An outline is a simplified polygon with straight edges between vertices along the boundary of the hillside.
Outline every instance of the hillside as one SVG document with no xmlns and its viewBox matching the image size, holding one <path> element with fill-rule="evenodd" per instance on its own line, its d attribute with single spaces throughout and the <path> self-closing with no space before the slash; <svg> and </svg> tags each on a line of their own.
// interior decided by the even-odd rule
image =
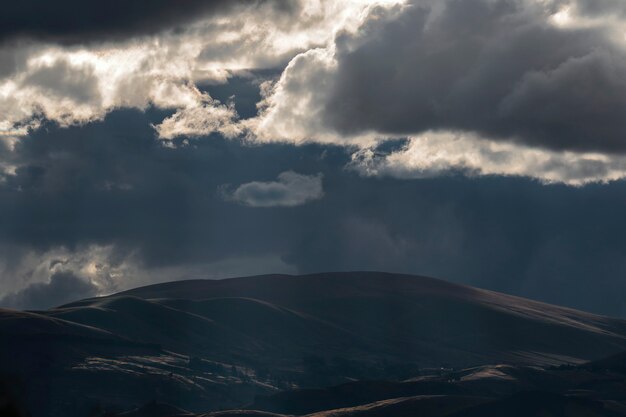
<svg viewBox="0 0 626 417">
<path fill-rule="evenodd" d="M 206 280 L 175 282 L 139 288 L 116 295 L 136 297 L 185 312 L 191 312 L 258 340 L 264 337 L 278 344 L 294 342 L 302 348 L 312 346 L 316 340 L 324 343 L 326 356 L 332 356 L 328 349 L 334 346 L 338 352 L 355 351 L 350 355 L 367 356 L 369 352 L 375 352 L 375 357 L 414 362 L 424 366 L 439 366 L 443 363 L 458 367 L 500 362 L 539 364 L 578 362 L 598 358 L 620 351 L 625 346 L 626 322 L 489 291 L 458 285 L 435 279 L 406 275 L 375 273 L 336 273 L 301 276 L 272 275 L 215 281 Z M 83 301 L 81 307 L 96 305 L 102 300 Z M 291 349 L 284 349 L 288 355 Z"/>
<path fill-rule="evenodd" d="M 475 403 L 482 398 L 510 394 L 538 384 L 521 382 L 531 377 L 545 380 L 547 373 L 538 377 L 527 369 L 564 364 L 578 364 L 626 351 L 626 321 L 614 319 L 424 277 L 366 272 L 299 276 L 271 275 L 214 281 L 208 280 L 180 281 L 139 288 L 106 297 L 82 300 L 46 311 L 26 312 L 0 310 L 0 372 L 21 381 L 23 388 L 17 395 L 30 407 L 33 416 L 95 415 L 106 410 L 128 411 L 156 400 L 193 412 L 206 412 L 227 408 L 240 408 L 254 402 L 262 411 L 292 414 L 358 406 L 398 398 L 440 395 L 450 396 L 446 404 Z M 447 380 L 425 377 L 498 364 L 525 370 L 511 378 L 520 383 L 511 387 L 496 380 L 495 388 L 509 387 L 503 394 L 485 381 L 450 385 Z M 293 389 L 316 389 L 367 380 L 378 382 L 368 388 L 358 386 L 357 392 L 314 391 L 291 394 Z M 434 407 L 433 400 L 419 399 L 373 407 Z M 295 410 L 284 405 L 295 402 Z M 375 415 L 369 411 L 357 415 Z M 286 403 L 279 397 L 287 394 Z"/>
</svg>

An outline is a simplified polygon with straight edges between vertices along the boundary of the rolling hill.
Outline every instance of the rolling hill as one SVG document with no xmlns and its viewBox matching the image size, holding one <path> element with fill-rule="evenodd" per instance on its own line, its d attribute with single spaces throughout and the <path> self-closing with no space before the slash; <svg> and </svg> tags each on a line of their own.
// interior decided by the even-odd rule
<svg viewBox="0 0 626 417">
<path fill-rule="evenodd" d="M 270 275 L 221 280 L 180 281 L 143 287 L 104 297 L 82 300 L 45 311 L 27 312 L 0 310 L 0 373 L 21 381 L 22 390 L 13 394 L 28 405 L 33 416 L 97 415 L 108 410 L 124 412 L 156 400 L 193 412 L 243 407 L 254 402 L 263 411 L 292 414 L 382 403 L 353 415 L 370 415 L 381 407 L 435 407 L 440 396 L 450 397 L 446 404 L 469 403 L 478 408 L 485 398 L 512 394 L 528 387 L 537 388 L 537 381 L 521 383 L 530 378 L 553 381 L 545 373 L 538 377 L 532 367 L 571 366 L 626 352 L 626 321 L 596 315 L 425 277 L 368 272 L 314 274 L 304 276 Z M 467 376 L 454 374 L 453 380 L 464 384 L 450 384 L 442 375 L 482 366 L 510 366 L 487 372 L 491 377 L 503 372 L 518 384 L 486 383 L 489 379 L 467 380 Z M 363 398 L 353 398 L 356 394 L 292 391 L 300 389 L 318 390 L 367 380 L 376 382 L 373 387 L 357 386 Z M 305 409 L 316 395 L 328 403 L 321 409 Z M 409 398 L 401 403 L 383 403 L 391 398 Z M 290 402 L 302 407 L 298 410 L 279 405 Z M 438 379 L 418 379 L 427 375 L 438 375 Z M 276 400 L 286 394 L 289 402 Z M 293 400 L 294 395 L 304 395 L 302 400 Z M 501 393 L 495 388 L 511 387 Z"/>
</svg>

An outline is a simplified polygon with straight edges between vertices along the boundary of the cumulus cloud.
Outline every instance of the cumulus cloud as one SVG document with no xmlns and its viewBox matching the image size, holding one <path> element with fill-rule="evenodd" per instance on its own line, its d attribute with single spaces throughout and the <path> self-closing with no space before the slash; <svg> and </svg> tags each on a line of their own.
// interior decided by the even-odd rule
<svg viewBox="0 0 626 417">
<path fill-rule="evenodd" d="M 151 105 L 156 107 L 173 109 L 206 105 L 208 98 L 187 80 L 189 69 L 175 69 L 167 64 L 167 55 L 166 51 L 153 52 L 148 45 L 137 45 L 114 49 L 99 48 L 68 51 L 58 47 L 40 48 L 33 52 L 19 72 L 0 80 L 0 131 L 7 135 L 24 135 L 28 129 L 38 128 L 42 120 L 52 120 L 63 126 L 67 126 L 100 120 L 109 112 L 120 107 L 146 108 Z"/>
<path fill-rule="evenodd" d="M 608 181 L 624 177 L 622 158 L 610 155 L 626 153 L 626 123 L 622 115 L 626 110 L 626 42 L 622 29 L 625 17 L 621 3 L 609 0 L 597 3 L 580 0 L 469 0 L 413 0 L 402 4 L 370 7 L 357 30 L 341 32 L 327 48 L 309 51 L 294 58 L 276 83 L 266 90 L 259 117 L 248 124 L 260 140 L 283 139 L 297 144 L 312 141 L 368 147 L 386 138 L 409 136 L 418 137 L 429 131 L 430 140 L 413 139 L 410 151 L 386 158 L 384 164 L 393 168 L 370 171 L 408 171 L 433 173 L 458 168 L 476 174 L 526 175 L 547 182 L 574 184 Z M 452 150 L 448 134 L 432 135 L 434 131 L 463 133 L 453 146 L 473 151 L 474 157 L 459 162 L 460 151 Z M 522 152 L 508 168 L 501 163 L 502 154 Z M 437 153 L 437 169 L 425 155 Z"/>
<path fill-rule="evenodd" d="M 181 136 L 190 137 L 196 137 L 207 136 L 214 132 L 218 132 L 227 137 L 235 137 L 241 134 L 242 130 L 237 123 L 238 115 L 233 105 L 224 105 L 205 94 L 203 100 L 199 103 L 180 109 L 173 115 L 165 119 L 155 127 L 160 139 L 170 140 Z"/>
<path fill-rule="evenodd" d="M 73 273 L 68 271 L 54 273 L 50 278 L 49 282 L 35 283 L 16 293 L 12 294 L 0 299 L 0 305 L 10 308 L 19 309 L 45 309 L 73 301 L 94 296 L 98 294 L 98 287 L 86 280 L 77 276 Z"/>
<path fill-rule="evenodd" d="M 373 131 L 383 135 L 415 134 L 434 129 L 460 130 L 473 132 L 489 138 L 520 142 L 535 146 L 576 151 L 624 151 L 626 126 L 621 115 L 626 107 L 626 42 L 616 26 L 605 24 L 573 24 L 563 27 L 553 21 L 563 2 L 516 0 L 425 1 L 415 0 L 408 4 L 384 8 L 374 8 L 357 31 L 341 34 L 325 52 L 316 52 L 317 59 L 295 58 L 274 89 L 276 100 L 271 96 L 265 101 L 287 103 L 269 106 L 263 117 L 271 121 L 279 119 L 290 137 L 289 127 L 304 115 L 318 121 L 308 133 L 313 138 L 318 124 L 334 129 L 339 138 Z M 309 84 L 305 81 L 312 74 L 318 75 Z"/>
<path fill-rule="evenodd" d="M 335 131 L 324 123 L 322 116 L 324 103 L 329 90 L 329 83 L 335 70 L 335 62 L 331 50 L 321 48 L 311 50 L 299 55 L 292 60 L 282 74 L 279 80 L 274 84 L 267 83 L 263 86 L 262 93 L 264 98 L 259 104 L 261 116 L 246 122 L 247 126 L 253 133 L 255 139 L 264 142 L 278 141 L 299 144 L 309 141 L 324 142 L 332 143 L 337 141 L 337 136 Z"/>
<path fill-rule="evenodd" d="M 313 175 L 302 175 L 289 170 L 278 175 L 277 181 L 263 182 L 255 181 L 243 184 L 236 188 L 229 197 L 236 202 L 253 207 L 292 207 L 302 205 L 308 202 L 322 198 L 324 194 L 323 190 L 321 174 Z"/>
<path fill-rule="evenodd" d="M 626 157 L 596 153 L 561 152 L 538 149 L 513 143 L 489 141 L 472 134 L 453 132 L 429 132 L 422 135 L 410 138 L 405 147 L 388 153 L 378 153 L 372 148 L 361 149 L 353 154 L 352 161 L 349 166 L 366 175 L 385 175 L 403 179 L 432 177 L 459 172 L 469 176 L 490 175 L 530 177 L 547 184 L 561 183 L 573 186 L 579 186 L 595 182 L 605 183 L 626 177 Z"/>
<path fill-rule="evenodd" d="M 52 120 L 64 126 L 100 120 L 113 110 L 121 107 L 145 109 L 151 106 L 179 111 L 175 117 L 167 121 L 162 130 L 166 136 L 173 136 L 202 134 L 212 122 L 204 124 L 198 118 L 205 116 L 212 120 L 225 109 L 200 90 L 201 85 L 223 83 L 234 74 L 245 74 L 250 70 L 282 67 L 298 53 L 329 44 L 337 31 L 355 26 L 368 3 L 363 0 L 304 0 L 285 2 L 278 0 L 236 2 L 189 2 L 188 8 L 177 5 L 176 10 L 184 9 L 194 21 L 177 30 L 164 30 L 163 26 L 156 24 L 154 34 L 119 38 L 114 42 L 102 37 L 91 43 L 71 45 L 52 43 L 55 38 L 11 40 L 0 45 L 0 134 L 18 136 L 38 127 L 42 120 Z M 119 26 L 132 28 L 132 9 L 125 3 Z M 170 15 L 170 6 L 160 3 L 146 8 L 161 17 Z M 68 15 L 73 19 L 86 10 L 81 6 Z M 221 10 L 216 14 L 196 13 L 197 9 Z M 119 7 L 114 5 L 106 11 L 117 17 Z M 20 18 L 12 17 L 10 10 L 2 16 L 19 23 Z M 243 128 L 233 125 L 225 129 L 232 133 Z M 105 13 L 102 19 L 105 28 L 107 18 L 115 19 Z M 179 12 L 172 12 L 172 18 L 176 20 Z M 48 16 L 45 22 L 58 21 Z M 19 16 L 21 5 L 14 11 Z M 27 21 L 23 29 L 29 33 Z M 88 27 L 76 29 L 79 33 Z M 145 19 L 154 18 L 147 13 Z"/>
</svg>

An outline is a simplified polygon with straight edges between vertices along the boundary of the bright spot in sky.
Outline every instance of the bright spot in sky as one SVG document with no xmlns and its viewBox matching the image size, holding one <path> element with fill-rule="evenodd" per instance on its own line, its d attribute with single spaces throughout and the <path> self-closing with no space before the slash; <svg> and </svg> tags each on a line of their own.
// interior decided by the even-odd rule
<svg viewBox="0 0 626 417">
<path fill-rule="evenodd" d="M 570 9 L 569 7 L 564 7 L 566 8 L 563 8 L 558 12 L 551 16 L 551 19 L 555 25 L 562 27 L 565 26 L 571 23 L 572 22 L 572 18 L 571 14 Z"/>
</svg>

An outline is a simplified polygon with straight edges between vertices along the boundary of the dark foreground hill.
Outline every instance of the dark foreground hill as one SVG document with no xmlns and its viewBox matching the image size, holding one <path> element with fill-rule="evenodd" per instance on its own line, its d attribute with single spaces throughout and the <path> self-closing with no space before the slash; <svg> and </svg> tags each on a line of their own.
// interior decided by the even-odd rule
<svg viewBox="0 0 626 417">
<path fill-rule="evenodd" d="M 424 277 L 377 273 L 330 273 L 304 276 L 271 275 L 214 281 L 206 280 L 174 282 L 140 288 L 107 297 L 83 300 L 47 311 L 27 312 L 0 310 L 0 372 L 15 381 L 8 393 L 34 416 L 85 416 L 141 409 L 155 400 L 194 412 L 243 407 L 256 401 L 255 408 L 268 413 L 301 414 L 340 408 L 362 407 L 336 415 L 379 415 L 376 410 L 409 409 L 430 417 L 426 410 L 440 409 L 450 413 L 482 406 L 498 407 L 492 400 L 517 401 L 517 397 L 502 397 L 528 389 L 544 389 L 540 381 L 561 381 L 560 377 L 536 370 L 563 364 L 570 366 L 626 352 L 626 322 Z M 581 402 L 563 393 L 572 386 L 559 382 L 557 393 L 540 401 L 588 411 L 605 402 Z M 377 382 L 357 387 L 362 399 L 353 398 L 355 394 L 331 392 L 325 400 L 323 393 L 292 391 L 299 388 L 316 389 L 367 380 Z M 478 379 L 476 367 L 504 364 L 510 367 L 506 378 L 525 382 L 517 385 L 495 384 L 501 391 L 486 383 L 505 368 L 492 368 Z M 473 379 L 453 369 L 469 369 Z M 306 408 L 309 402 L 317 404 L 319 409 Z M 306 395 L 322 395 L 322 399 L 313 400 Z M 577 369 L 577 374 L 596 371 Z"/>
</svg>

